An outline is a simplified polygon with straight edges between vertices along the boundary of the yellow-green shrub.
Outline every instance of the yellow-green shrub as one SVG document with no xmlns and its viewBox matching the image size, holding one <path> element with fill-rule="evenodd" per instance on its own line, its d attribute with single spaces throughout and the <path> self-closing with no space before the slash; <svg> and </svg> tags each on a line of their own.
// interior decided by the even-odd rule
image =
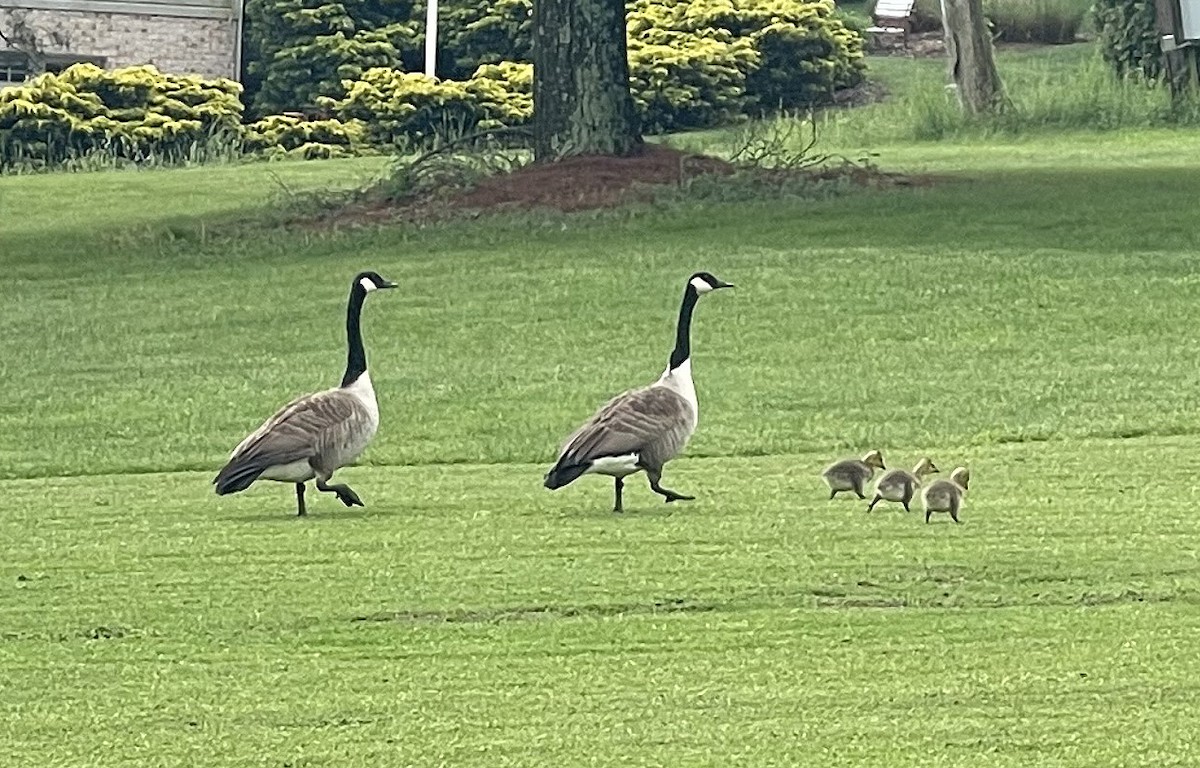
<svg viewBox="0 0 1200 768">
<path fill-rule="evenodd" d="M 714 39 L 726 42 L 746 42 L 756 55 L 755 65 L 745 70 L 744 105 L 766 109 L 799 107 L 826 101 L 835 90 L 857 84 L 863 78 L 862 37 L 838 15 L 832 0 L 635 0 L 629 6 L 628 27 L 631 44 L 680 47 L 695 39 Z M 701 67 L 714 59 L 696 58 L 695 66 Z M 713 46 L 713 56 L 721 58 Z"/>
<path fill-rule="evenodd" d="M 646 43 L 635 40 L 629 42 L 630 77 L 631 89 L 644 131 L 651 133 L 677 129 L 702 127 L 732 120 L 742 114 L 747 104 L 746 83 L 748 74 L 758 66 L 759 57 L 747 40 L 732 40 L 730 34 L 699 37 L 680 33 L 669 42 Z M 664 41 L 668 39 L 660 36 L 656 40 Z"/>
<path fill-rule="evenodd" d="M 305 159 L 352 156 L 358 153 L 365 141 L 366 127 L 361 121 L 353 120 L 346 122 L 334 119 L 309 120 L 293 115 L 270 115 L 245 127 L 244 146 L 247 151 L 256 152 L 269 157 L 301 157 Z"/>
<path fill-rule="evenodd" d="M 150 65 L 107 71 L 90 64 L 76 64 L 58 74 L 42 74 L 26 84 L 0 90 L 0 169 L 15 164 L 50 166 L 98 152 L 119 159 L 176 162 L 199 156 L 212 143 L 230 144 L 240 137 L 242 108 L 239 85 L 231 80 L 165 75 Z"/>
<path fill-rule="evenodd" d="M 322 105 L 343 121 L 357 120 L 366 123 L 366 141 L 375 146 L 405 146 L 412 143 L 424 144 L 453 137 L 481 129 L 519 125 L 528 121 L 532 114 L 532 77 L 530 65 L 504 64 L 481 66 L 474 77 L 467 81 L 434 81 L 422 74 L 383 68 L 369 69 L 360 80 L 344 83 L 346 97 L 339 99 L 325 99 Z"/>
</svg>

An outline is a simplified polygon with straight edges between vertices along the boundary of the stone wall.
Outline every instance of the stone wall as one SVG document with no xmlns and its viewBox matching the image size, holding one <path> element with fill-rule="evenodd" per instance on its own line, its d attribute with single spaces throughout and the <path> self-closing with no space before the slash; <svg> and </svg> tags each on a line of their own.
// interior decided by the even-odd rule
<svg viewBox="0 0 1200 768">
<path fill-rule="evenodd" d="M 104 57 L 107 68 L 152 64 L 162 71 L 175 74 L 197 74 L 209 77 L 235 77 L 237 21 L 233 19 L 223 19 L 81 11 L 30 9 L 0 10 L 0 26 L 8 13 L 20 14 L 28 26 L 36 30 L 40 48 L 47 54 L 71 54 L 83 57 Z"/>
</svg>

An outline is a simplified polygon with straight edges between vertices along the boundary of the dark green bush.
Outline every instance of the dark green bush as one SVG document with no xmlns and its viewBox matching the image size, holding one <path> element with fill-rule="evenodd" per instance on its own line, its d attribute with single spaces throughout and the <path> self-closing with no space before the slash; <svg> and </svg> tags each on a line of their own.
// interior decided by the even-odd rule
<svg viewBox="0 0 1200 768">
<path fill-rule="evenodd" d="M 376 0 L 247 0 L 245 46 L 247 95 L 253 114 L 264 115 L 276 112 L 313 110 L 319 96 L 336 97 L 342 94 L 341 85 L 344 80 L 354 80 L 372 67 L 396 67 L 419 46 L 415 23 L 409 20 L 413 5 Z"/>
<path fill-rule="evenodd" d="M 1158 80 L 1162 75 L 1162 57 L 1156 25 L 1155 4 L 1152 0 L 1096 0 L 1093 11 L 1098 32 L 1098 43 L 1104 58 L 1119 76 L 1139 76 L 1149 80 Z"/>
<path fill-rule="evenodd" d="M 440 21 L 439 26 L 438 77 L 462 80 L 469 79 L 479 66 L 510 61 L 527 62 L 532 60 L 532 0 L 452 0 L 439 4 Z M 419 26 L 420 36 L 418 48 L 424 51 L 423 23 Z M 410 70 L 417 71 L 423 69 L 423 63 L 406 63 Z M 423 3 L 417 7 L 418 18 L 423 20 L 425 9 Z"/>
</svg>

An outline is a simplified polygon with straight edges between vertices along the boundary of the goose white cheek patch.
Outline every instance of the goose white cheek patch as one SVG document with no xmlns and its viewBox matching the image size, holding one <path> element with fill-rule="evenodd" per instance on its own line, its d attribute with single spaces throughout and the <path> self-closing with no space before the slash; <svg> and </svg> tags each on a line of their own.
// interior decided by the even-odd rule
<svg viewBox="0 0 1200 768">
<path fill-rule="evenodd" d="M 695 288 L 699 294 L 703 294 L 712 290 L 712 287 L 706 281 L 699 277 L 693 277 L 690 282 L 691 286 Z"/>
<path fill-rule="evenodd" d="M 360 279 L 359 283 L 364 289 L 368 293 L 372 291 L 377 289 L 377 286 L 368 278 L 365 277 Z"/>
</svg>

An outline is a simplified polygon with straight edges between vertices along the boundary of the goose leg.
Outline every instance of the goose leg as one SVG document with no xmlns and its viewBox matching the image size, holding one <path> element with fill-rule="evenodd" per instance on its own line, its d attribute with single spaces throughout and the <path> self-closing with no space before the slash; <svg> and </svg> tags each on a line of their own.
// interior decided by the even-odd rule
<svg viewBox="0 0 1200 768">
<path fill-rule="evenodd" d="M 958 518 L 959 504 L 952 502 L 950 510 L 950 514 L 952 519 L 956 524 L 960 522 Z"/>
<path fill-rule="evenodd" d="M 298 511 L 297 516 L 306 516 L 305 491 L 305 483 L 296 483 L 295 485 Z"/>
<path fill-rule="evenodd" d="M 870 503 L 867 508 L 866 512 L 872 512 L 874 507 L 883 497 L 878 494 L 876 494 L 874 498 Z"/>
<path fill-rule="evenodd" d="M 354 506 L 365 506 L 359 497 L 348 485 L 342 484 L 327 484 L 325 479 L 318 477 L 316 481 L 316 486 L 319 491 L 335 493 L 338 499 L 347 507 Z"/>
<path fill-rule="evenodd" d="M 661 474 L 661 470 L 654 470 L 646 469 L 651 489 L 664 497 L 666 503 L 683 500 L 694 500 L 695 497 L 684 495 L 668 489 L 663 488 L 660 484 Z"/>
<path fill-rule="evenodd" d="M 831 490 L 831 492 L 829 498 L 831 500 L 835 498 L 837 493 L 840 491 L 836 490 Z"/>
<path fill-rule="evenodd" d="M 615 502 L 613 512 L 616 513 L 623 513 L 623 489 L 624 483 L 623 478 L 617 477 L 614 484 L 615 490 Z"/>
<path fill-rule="evenodd" d="M 925 521 L 927 525 L 930 521 L 931 514 L 931 510 L 927 509 L 926 508 L 925 517 Z"/>
<path fill-rule="evenodd" d="M 905 512 L 911 512 L 910 504 L 913 494 L 911 489 L 903 499 L 902 502 Z"/>
<path fill-rule="evenodd" d="M 864 500 L 867 498 L 863 492 L 863 484 L 860 480 L 860 482 L 856 483 L 854 490 L 860 500 Z"/>
</svg>

